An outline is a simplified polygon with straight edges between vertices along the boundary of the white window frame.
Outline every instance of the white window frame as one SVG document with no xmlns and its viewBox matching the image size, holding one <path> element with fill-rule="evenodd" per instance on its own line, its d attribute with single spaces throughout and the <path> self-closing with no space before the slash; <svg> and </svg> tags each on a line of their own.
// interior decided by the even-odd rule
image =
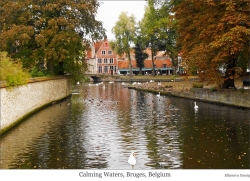
<svg viewBox="0 0 250 181">
<path fill-rule="evenodd" d="M 110 64 L 113 64 L 114 62 L 114 58 L 110 58 L 109 61 L 110 59 Z"/>
<path fill-rule="evenodd" d="M 106 58 L 104 58 L 104 63 L 108 63 L 108 59 Z"/>
<path fill-rule="evenodd" d="M 102 63 L 102 59 L 100 58 L 98 58 L 98 63 Z"/>
<path fill-rule="evenodd" d="M 106 51 L 104 50 L 102 50 L 101 53 L 102 55 L 106 55 Z"/>
<path fill-rule="evenodd" d="M 102 66 L 98 66 L 98 73 L 102 73 Z"/>
<path fill-rule="evenodd" d="M 104 66 L 104 73 L 108 73 L 108 66 Z"/>
<path fill-rule="evenodd" d="M 113 54 L 112 50 L 108 50 L 108 55 L 112 55 Z"/>
</svg>

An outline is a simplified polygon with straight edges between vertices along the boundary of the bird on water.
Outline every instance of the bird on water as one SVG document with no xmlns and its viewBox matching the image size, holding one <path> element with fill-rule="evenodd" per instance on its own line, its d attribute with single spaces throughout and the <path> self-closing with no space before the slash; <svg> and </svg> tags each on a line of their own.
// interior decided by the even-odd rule
<svg viewBox="0 0 250 181">
<path fill-rule="evenodd" d="M 198 109 L 198 105 L 196 104 L 196 100 L 194 103 L 195 104 L 194 108 L 197 109 Z"/>
<path fill-rule="evenodd" d="M 132 167 L 133 169 L 133 167 L 136 163 L 135 153 L 133 151 L 130 155 L 129 160 L 128 158 L 128 162 Z"/>
</svg>

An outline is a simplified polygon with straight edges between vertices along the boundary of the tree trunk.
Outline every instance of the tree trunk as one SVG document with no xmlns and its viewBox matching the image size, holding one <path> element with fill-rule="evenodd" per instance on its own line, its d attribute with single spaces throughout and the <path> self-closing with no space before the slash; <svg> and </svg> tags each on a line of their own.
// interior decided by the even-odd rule
<svg viewBox="0 0 250 181">
<path fill-rule="evenodd" d="M 140 66 L 139 70 L 139 74 L 142 75 L 142 68 Z"/>
<path fill-rule="evenodd" d="M 236 88 L 234 82 L 235 71 L 234 69 L 236 65 L 236 58 L 234 55 L 233 57 L 229 57 L 229 58 L 226 70 L 224 79 L 224 83 L 222 84 L 222 88 L 227 89 L 232 88 Z"/>
<path fill-rule="evenodd" d="M 155 72 L 154 61 L 154 54 L 151 48 L 152 63 L 152 75 L 155 76 Z"/>
<path fill-rule="evenodd" d="M 176 66 L 171 67 L 173 68 L 173 75 L 176 75 Z"/>
<path fill-rule="evenodd" d="M 54 64 L 53 60 L 48 60 L 47 63 L 47 68 L 49 72 L 53 75 L 54 75 Z"/>
<path fill-rule="evenodd" d="M 225 78 L 224 82 L 222 86 L 222 88 L 227 89 L 232 88 L 236 88 L 234 84 L 234 79 L 229 78 Z"/>
<path fill-rule="evenodd" d="M 172 59 L 171 57 L 172 61 L 173 73 L 175 76 L 176 74 L 176 70 L 178 66 L 179 68 L 178 63 L 178 56 L 176 59 L 174 55 Z M 180 73 L 180 70 L 179 71 Z"/>
<path fill-rule="evenodd" d="M 130 52 L 128 52 L 129 64 L 130 76 L 132 76 L 132 65 L 131 61 Z"/>
</svg>

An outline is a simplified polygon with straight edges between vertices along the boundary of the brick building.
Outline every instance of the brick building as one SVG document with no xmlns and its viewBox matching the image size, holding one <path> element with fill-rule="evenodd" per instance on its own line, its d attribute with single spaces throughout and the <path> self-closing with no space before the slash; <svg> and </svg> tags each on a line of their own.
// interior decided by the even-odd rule
<svg viewBox="0 0 250 181">
<path fill-rule="evenodd" d="M 118 57 L 116 53 L 112 50 L 109 44 L 108 39 L 104 39 L 103 41 L 96 42 L 92 47 L 87 53 L 87 58 L 85 61 L 88 65 L 88 72 L 86 73 L 99 74 L 106 74 L 113 75 L 117 73 L 118 67 L 117 61 Z"/>
<path fill-rule="evenodd" d="M 128 59 L 129 58 L 124 55 L 120 57 L 113 51 L 109 44 L 108 39 L 104 39 L 103 41 L 96 42 L 92 47 L 87 53 L 87 57 L 85 61 L 88 65 L 88 69 L 87 73 L 92 74 L 106 74 L 110 75 L 121 74 L 128 74 L 129 72 L 129 63 Z M 173 73 L 172 64 L 172 62 L 170 58 L 162 52 L 158 52 L 156 56 L 154 58 L 154 65 L 156 73 L 164 74 L 168 75 Z M 145 51 L 149 54 L 149 56 L 144 62 L 144 67 L 142 70 L 142 74 L 152 74 L 152 58 L 150 49 L 146 49 Z M 131 56 L 132 70 L 135 75 L 139 74 L 139 68 L 136 66 L 135 55 L 132 49 L 131 52 Z"/>
<path fill-rule="evenodd" d="M 172 63 L 171 59 L 166 55 L 165 56 L 164 52 L 159 51 L 154 58 L 154 61 L 155 75 L 157 75 L 157 73 L 162 74 L 168 75 L 173 74 Z M 150 56 L 145 60 L 144 61 L 144 68 L 142 68 L 142 73 L 143 75 L 148 74 L 152 74 L 152 67 L 153 69 L 152 60 L 151 51 L 148 47 L 145 51 Z M 124 60 L 118 60 L 118 70 L 120 74 L 129 74 L 129 62 L 127 57 L 126 57 L 122 59 Z M 136 65 L 135 55 L 133 51 L 131 51 L 131 57 L 132 71 L 134 75 L 140 74 L 139 73 L 139 69 Z"/>
</svg>

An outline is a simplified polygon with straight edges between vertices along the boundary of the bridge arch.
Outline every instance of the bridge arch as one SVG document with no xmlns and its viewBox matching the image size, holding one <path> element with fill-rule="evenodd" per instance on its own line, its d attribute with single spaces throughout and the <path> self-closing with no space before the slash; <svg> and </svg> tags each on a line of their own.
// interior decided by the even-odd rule
<svg viewBox="0 0 250 181">
<path fill-rule="evenodd" d="M 93 79 L 94 82 L 101 82 L 102 80 L 100 77 L 92 75 L 93 76 L 89 76 Z"/>
</svg>

